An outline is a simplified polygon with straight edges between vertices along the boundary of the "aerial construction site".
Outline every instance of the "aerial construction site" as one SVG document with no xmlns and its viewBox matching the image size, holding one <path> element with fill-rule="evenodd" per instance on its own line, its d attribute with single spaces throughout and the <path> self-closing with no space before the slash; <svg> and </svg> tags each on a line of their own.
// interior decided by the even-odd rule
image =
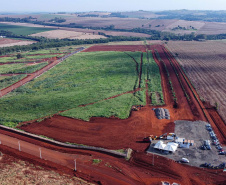
<svg viewBox="0 0 226 185">
<path fill-rule="evenodd" d="M 162 183 L 179 184 L 224 184 L 226 178 L 224 170 L 225 162 L 226 126 L 215 108 L 202 101 L 183 68 L 179 64 L 174 54 L 169 49 L 166 43 L 161 42 L 136 45 L 94 45 L 90 47 L 83 47 L 71 48 L 70 52 L 66 50 L 51 53 L 51 58 L 37 61 L 22 61 L 20 65 L 25 64 L 26 70 L 21 67 L 10 71 L 6 68 L 1 73 L 1 77 L 21 76 L 17 80 L 1 89 L 1 123 L 18 123 L 15 127 L 1 126 L 0 133 L 1 149 L 7 153 L 40 165 L 44 167 L 50 167 L 95 184 L 158 184 Z M 38 66 L 41 62 L 46 64 L 27 73 L 27 66 Z M 1 66 L 14 65 L 19 65 L 19 61 L 12 63 L 1 62 Z M 6 116 L 6 112 L 12 112 L 16 109 L 13 116 Z M 3 108 L 7 102 L 13 106 L 6 109 Z M 2 56 L 1 60 L 9 58 L 14 56 Z M 22 109 L 20 102 L 25 104 Z"/>
</svg>

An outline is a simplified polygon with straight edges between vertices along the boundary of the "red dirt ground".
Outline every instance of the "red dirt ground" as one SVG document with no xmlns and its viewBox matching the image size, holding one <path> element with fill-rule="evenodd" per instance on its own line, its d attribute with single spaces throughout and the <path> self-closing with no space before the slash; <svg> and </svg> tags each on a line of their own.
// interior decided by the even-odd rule
<svg viewBox="0 0 226 185">
<path fill-rule="evenodd" d="M 182 184 L 198 184 L 202 185 L 207 184 L 224 184 L 226 177 L 222 170 L 215 171 L 207 169 L 203 169 L 175 163 L 174 161 L 158 156 L 154 155 L 154 167 L 153 164 L 153 156 L 150 154 L 147 155 L 142 152 L 134 152 L 130 161 L 126 162 L 125 159 L 116 158 L 112 156 L 91 151 L 72 149 L 63 148 L 26 137 L 13 133 L 2 130 L 0 130 L 1 134 L 9 135 L 14 138 L 17 138 L 21 141 L 22 149 L 21 153 L 17 150 L 6 147 L 4 145 L 0 145 L 0 150 L 4 153 L 9 154 L 17 158 L 25 160 L 35 164 L 53 169 L 60 173 L 65 173 L 76 176 L 97 184 L 115 185 L 116 184 L 126 185 L 153 184 L 160 184 L 161 181 L 167 181 L 171 183 L 176 182 Z M 60 160 L 61 152 L 70 154 L 68 160 L 65 160 L 66 165 L 68 163 L 67 167 L 50 162 L 36 157 L 23 152 L 24 148 L 23 147 L 26 141 L 33 143 L 38 147 L 42 147 L 42 151 L 45 147 L 54 151 L 52 152 L 59 151 L 57 160 Z M 77 154 L 77 172 L 73 173 L 73 161 L 69 164 L 70 157 Z M 101 163 L 93 166 L 92 161 L 87 161 L 87 158 L 96 159 L 102 159 Z"/>
<path fill-rule="evenodd" d="M 200 102 L 194 98 L 194 95 L 179 68 L 173 59 L 161 45 L 153 45 L 148 49 L 157 50 L 162 60 L 158 61 L 155 55 L 153 55 L 155 60 L 160 67 L 165 105 L 160 107 L 170 109 L 171 120 L 158 120 L 155 116 L 151 106 L 148 104 L 139 111 L 132 111 L 130 117 L 124 120 L 116 118 L 102 118 L 94 117 L 88 122 L 60 116 L 56 115 L 39 123 L 37 122 L 21 126 L 20 129 L 40 135 L 44 135 L 57 140 L 64 142 L 79 143 L 87 145 L 113 149 L 130 148 L 136 150 L 131 159 L 129 166 L 125 166 L 125 162 L 121 163 L 118 159 L 114 159 L 114 164 L 117 164 L 123 168 L 125 178 L 130 175 L 130 182 L 137 184 L 158 184 L 162 180 L 166 180 L 170 182 L 177 182 L 183 184 L 224 184 L 226 177 L 223 172 L 218 171 L 216 175 L 212 170 L 203 170 L 185 165 L 178 164 L 168 159 L 157 156 L 155 158 L 155 165 L 152 167 L 152 157 L 145 154 L 142 152 L 150 145 L 146 143 L 142 143 L 142 139 L 148 135 L 160 135 L 164 133 L 174 132 L 174 120 L 206 120 Z M 146 47 L 141 45 L 135 46 L 98 46 L 87 49 L 86 52 L 93 51 L 146 51 Z M 178 108 L 173 108 L 174 104 L 171 92 L 169 88 L 169 80 L 163 69 L 163 61 L 167 67 L 177 98 Z M 184 93 L 183 88 L 191 99 L 188 101 Z M 173 65 L 179 77 L 178 78 L 172 66 Z M 106 159 L 106 156 L 101 155 L 101 159 Z M 107 170 L 101 167 L 100 170 Z M 118 183 L 126 184 L 122 181 Z M 117 178 L 116 174 L 112 175 Z M 170 56 L 171 63 L 168 58 Z M 56 148 L 52 146 L 52 149 Z"/>
<path fill-rule="evenodd" d="M 133 51 L 131 52 L 140 51 L 145 52 L 146 50 L 145 46 L 143 45 L 95 45 L 97 46 L 90 47 L 83 51 L 84 52 L 88 52 L 103 51 L 123 51 L 121 52 L 128 51 Z"/>
<path fill-rule="evenodd" d="M 93 145 L 111 149 L 130 148 L 137 150 L 145 150 L 148 145 L 141 142 L 144 137 L 150 134 L 156 135 L 160 135 L 167 132 L 174 132 L 174 121 L 182 119 L 185 120 L 194 120 L 198 117 L 193 115 L 188 102 L 181 87 L 174 71 L 160 45 L 155 45 L 148 49 L 157 49 L 169 72 L 171 80 L 173 83 L 178 99 L 178 108 L 173 108 L 172 95 L 169 95 L 170 89 L 169 89 L 167 76 L 161 72 L 164 95 L 166 106 L 160 106 L 169 109 L 171 116 L 171 120 L 158 120 L 155 115 L 152 107 L 148 104 L 139 111 L 132 111 L 130 116 L 128 119 L 122 120 L 115 118 L 99 118 L 95 117 L 91 118 L 89 122 L 64 117 L 56 115 L 39 123 L 35 123 L 21 126 L 20 129 L 33 133 L 41 135 L 45 135 L 51 138 L 64 142 L 79 143 L 87 145 Z M 101 50 L 116 50 L 116 49 L 125 51 L 134 50 L 146 51 L 145 46 L 140 45 L 138 46 L 99 46 L 91 47 L 88 51 Z M 157 64 L 160 64 L 155 57 Z M 160 65 L 160 71 L 162 69 L 162 65 Z M 121 132 L 123 129 L 123 135 Z"/>
</svg>

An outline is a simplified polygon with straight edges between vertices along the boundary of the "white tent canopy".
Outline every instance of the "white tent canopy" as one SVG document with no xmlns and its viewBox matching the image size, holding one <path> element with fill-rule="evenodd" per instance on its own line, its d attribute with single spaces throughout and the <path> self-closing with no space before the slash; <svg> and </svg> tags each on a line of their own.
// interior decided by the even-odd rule
<svg viewBox="0 0 226 185">
<path fill-rule="evenodd" d="M 154 147 L 155 149 L 159 149 L 164 150 L 164 149 L 166 146 L 167 145 L 162 142 L 164 141 L 160 141 L 156 143 Z"/>
<path fill-rule="evenodd" d="M 164 149 L 165 150 L 169 151 L 174 152 L 177 150 L 178 144 L 176 143 L 171 142 L 167 143 L 167 144 Z"/>
</svg>

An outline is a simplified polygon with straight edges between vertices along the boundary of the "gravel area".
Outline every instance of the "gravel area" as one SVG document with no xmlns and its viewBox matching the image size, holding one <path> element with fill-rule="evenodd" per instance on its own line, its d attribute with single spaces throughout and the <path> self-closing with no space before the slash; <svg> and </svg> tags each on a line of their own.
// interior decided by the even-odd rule
<svg viewBox="0 0 226 185">
<path fill-rule="evenodd" d="M 206 163 L 210 163 L 215 166 L 216 166 L 224 162 L 226 162 L 226 156 L 224 155 L 219 155 L 215 145 L 212 144 L 212 140 L 209 133 L 206 129 L 205 125 L 209 123 L 202 121 L 175 121 L 175 134 L 180 138 L 186 138 L 184 139 L 194 140 L 194 145 L 189 148 L 178 148 L 176 152 L 172 154 L 167 155 L 160 151 L 153 149 L 154 145 L 159 141 L 157 140 L 153 141 L 151 146 L 148 150 L 149 152 L 153 152 L 159 155 L 162 155 L 166 157 L 174 160 L 177 161 L 181 160 L 183 157 L 188 159 L 190 161 L 189 164 L 193 166 L 198 166 L 198 167 L 202 164 Z M 199 146 L 203 145 L 204 140 L 210 140 L 211 142 L 211 150 L 201 150 Z M 163 140 L 165 144 L 171 140 Z M 226 147 L 223 147 L 224 150 L 226 150 Z"/>
</svg>

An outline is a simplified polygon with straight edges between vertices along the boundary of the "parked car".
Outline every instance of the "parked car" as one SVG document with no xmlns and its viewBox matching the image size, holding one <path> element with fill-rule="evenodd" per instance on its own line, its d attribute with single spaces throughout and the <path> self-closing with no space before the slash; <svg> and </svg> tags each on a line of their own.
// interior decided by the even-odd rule
<svg viewBox="0 0 226 185">
<path fill-rule="evenodd" d="M 220 150 L 219 155 L 226 155 L 226 152 L 225 151 L 221 151 Z"/>
<path fill-rule="evenodd" d="M 222 163 L 218 166 L 220 169 L 224 169 L 226 165 L 226 163 Z"/>
<path fill-rule="evenodd" d="M 219 150 L 222 150 L 222 147 L 219 145 L 218 145 L 215 147 Z"/>
<path fill-rule="evenodd" d="M 185 163 L 189 163 L 189 160 L 187 158 L 183 158 L 182 157 L 181 162 Z"/>
<path fill-rule="evenodd" d="M 211 149 L 210 145 L 206 145 L 206 149 L 208 150 L 212 150 Z"/>
<path fill-rule="evenodd" d="M 207 149 L 205 145 L 203 145 L 199 148 L 202 150 L 206 150 Z"/>
<path fill-rule="evenodd" d="M 218 140 L 216 139 L 217 140 L 213 140 L 213 144 L 215 145 L 219 145 L 220 144 Z"/>
</svg>

